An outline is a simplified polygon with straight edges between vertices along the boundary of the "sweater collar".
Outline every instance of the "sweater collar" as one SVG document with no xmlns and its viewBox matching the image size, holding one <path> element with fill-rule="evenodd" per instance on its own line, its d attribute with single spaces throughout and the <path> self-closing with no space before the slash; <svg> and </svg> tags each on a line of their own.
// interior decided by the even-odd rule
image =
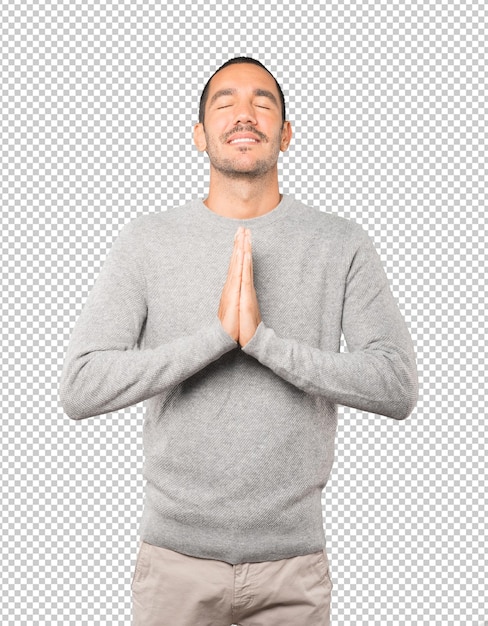
<svg viewBox="0 0 488 626">
<path fill-rule="evenodd" d="M 294 199 L 290 196 L 282 193 L 282 198 L 278 205 L 273 209 L 262 215 L 254 218 L 244 219 L 231 218 L 215 213 L 205 205 L 202 199 L 196 199 L 191 202 L 190 206 L 197 218 L 208 224 L 220 227 L 229 231 L 235 231 L 240 226 L 254 230 L 262 228 L 276 221 L 285 218 L 289 213 Z"/>
</svg>

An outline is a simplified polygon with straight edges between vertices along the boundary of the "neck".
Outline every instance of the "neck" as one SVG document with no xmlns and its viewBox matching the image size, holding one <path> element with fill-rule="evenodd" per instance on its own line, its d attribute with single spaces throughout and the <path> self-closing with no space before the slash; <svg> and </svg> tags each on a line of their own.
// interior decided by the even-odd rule
<svg viewBox="0 0 488 626">
<path fill-rule="evenodd" d="M 230 179 L 221 175 L 215 171 L 211 170 L 210 182 L 208 195 L 204 202 L 207 207 L 214 212 L 225 217 L 240 219 L 249 219 L 260 216 L 273 210 L 279 204 L 281 197 L 279 190 L 277 172 L 271 177 L 266 176 L 261 178 L 249 180 L 245 179 Z"/>
</svg>

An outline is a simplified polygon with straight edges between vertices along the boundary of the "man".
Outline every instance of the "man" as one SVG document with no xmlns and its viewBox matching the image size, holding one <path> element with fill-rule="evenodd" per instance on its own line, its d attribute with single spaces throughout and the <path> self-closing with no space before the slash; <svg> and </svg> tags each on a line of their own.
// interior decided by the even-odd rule
<svg viewBox="0 0 488 626">
<path fill-rule="evenodd" d="M 352 221 L 311 208 L 279 192 L 277 166 L 279 152 L 288 149 L 292 135 L 281 88 L 267 69 L 254 59 L 238 58 L 225 63 L 211 78 L 202 93 L 199 122 L 194 127 L 194 144 L 210 158 L 209 197 L 179 207 L 139 217 L 125 226 L 116 240 L 71 336 L 59 393 L 66 413 L 75 420 L 106 413 L 146 400 L 144 438 L 146 497 L 140 529 L 141 541 L 132 582 L 134 624 L 185 626 L 273 625 L 329 625 L 331 584 L 322 520 L 321 495 L 332 467 L 338 403 L 400 420 L 409 416 L 417 400 L 417 372 L 411 337 L 391 293 L 379 256 L 366 232 Z M 341 330 L 345 337 L 349 353 L 340 353 Z"/>
</svg>

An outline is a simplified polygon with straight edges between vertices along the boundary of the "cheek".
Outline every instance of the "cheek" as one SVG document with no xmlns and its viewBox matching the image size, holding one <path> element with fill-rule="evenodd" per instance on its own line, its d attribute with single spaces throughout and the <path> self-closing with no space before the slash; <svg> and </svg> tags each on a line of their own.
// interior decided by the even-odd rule
<svg viewBox="0 0 488 626">
<path fill-rule="evenodd" d="M 212 134 L 217 136 L 229 130 L 233 125 L 233 121 L 232 114 L 229 112 L 223 113 L 218 116 L 213 116 L 209 120 L 209 124 L 208 126 Z"/>
<path fill-rule="evenodd" d="M 225 135 L 229 130 L 229 127 L 222 124 L 214 124 L 211 129 L 207 134 L 207 141 L 211 141 L 214 145 L 215 144 L 221 143 Z"/>
</svg>

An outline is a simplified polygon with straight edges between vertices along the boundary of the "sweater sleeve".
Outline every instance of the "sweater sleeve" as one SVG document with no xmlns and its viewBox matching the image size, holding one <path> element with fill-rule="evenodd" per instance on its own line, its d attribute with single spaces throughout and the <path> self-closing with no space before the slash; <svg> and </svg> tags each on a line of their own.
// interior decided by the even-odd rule
<svg viewBox="0 0 488 626">
<path fill-rule="evenodd" d="M 348 349 L 347 353 L 324 351 L 290 338 L 280 337 L 262 321 L 251 339 L 242 349 L 287 381 L 304 391 L 313 394 L 326 396 L 331 402 L 390 417 L 399 420 L 407 418 L 413 410 L 418 398 L 418 377 L 413 345 L 408 329 L 390 290 L 387 277 L 372 241 L 363 229 L 354 222 L 350 222 L 349 231 L 353 230 L 355 235 L 345 242 L 349 250 L 345 256 L 348 266 L 342 316 L 342 329 Z"/>
<path fill-rule="evenodd" d="M 183 381 L 238 345 L 224 330 L 217 315 L 211 322 L 190 335 L 181 337 L 152 349 L 140 349 L 139 342 L 147 314 L 146 283 L 134 251 L 137 241 L 131 221 L 122 230 L 112 247 L 71 335 L 60 380 L 59 397 L 65 413 L 72 419 L 81 419 L 118 410 L 145 400 Z"/>
</svg>

